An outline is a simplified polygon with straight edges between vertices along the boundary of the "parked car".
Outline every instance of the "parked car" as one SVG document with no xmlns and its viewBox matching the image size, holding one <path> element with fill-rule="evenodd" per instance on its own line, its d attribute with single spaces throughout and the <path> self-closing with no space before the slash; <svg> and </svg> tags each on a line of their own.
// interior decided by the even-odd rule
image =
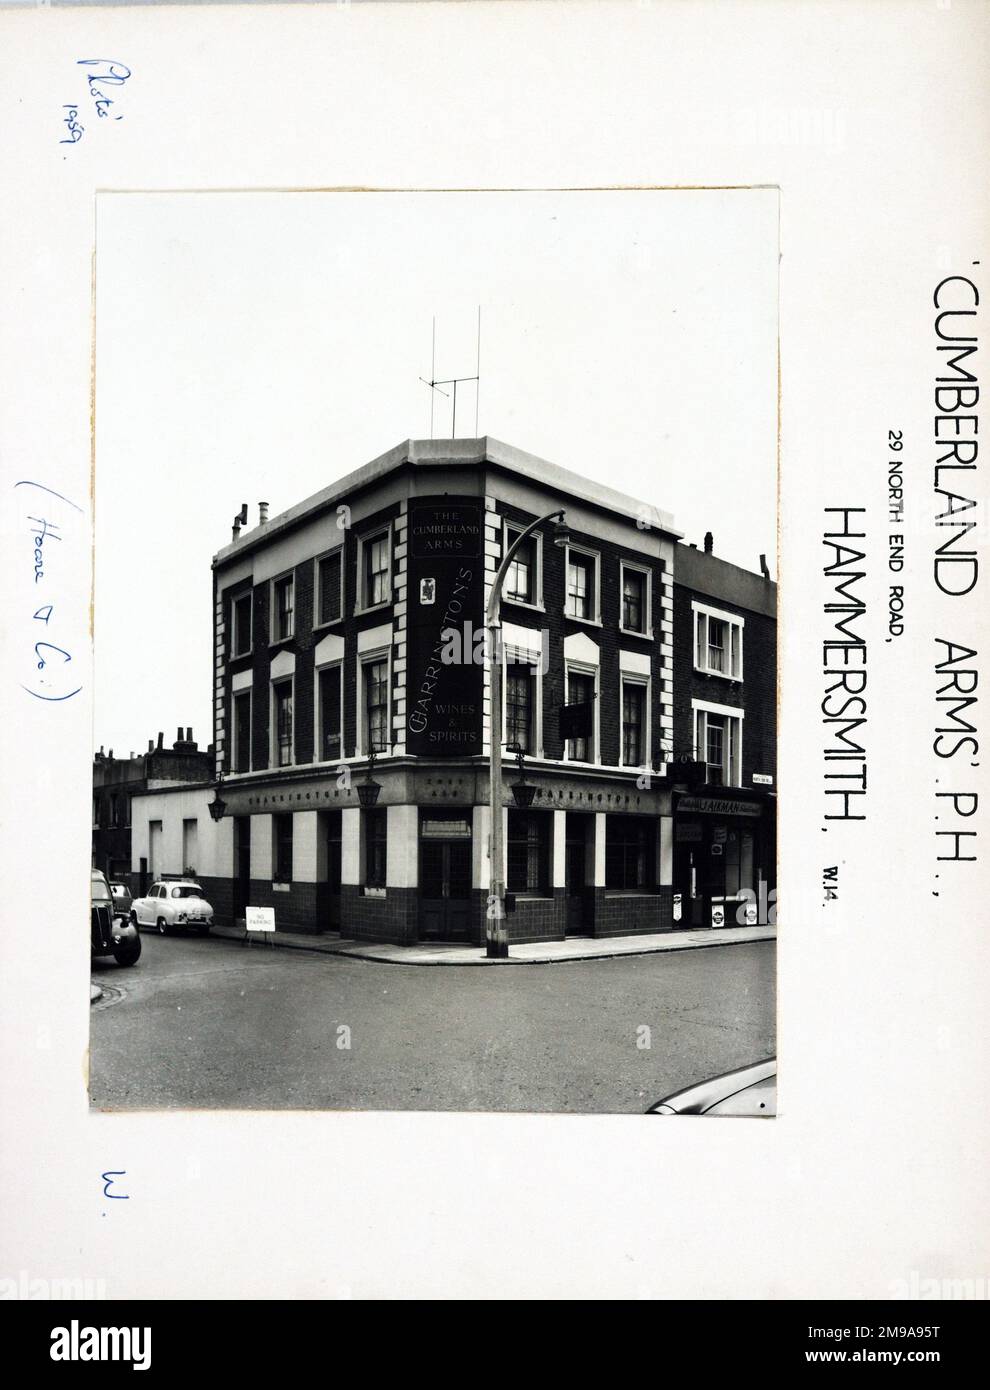
<svg viewBox="0 0 990 1390">
<path fill-rule="evenodd" d="M 121 921 L 115 914 L 114 903 L 109 884 L 104 874 L 95 869 L 91 873 L 91 959 L 112 955 L 120 966 L 134 965 L 141 953 L 141 941 L 136 925 L 126 920 Z"/>
<path fill-rule="evenodd" d="M 776 1116 L 776 1059 L 772 1058 L 715 1077 L 670 1095 L 652 1105 L 646 1113 L 662 1115 L 724 1115 L 762 1118 Z"/>
<path fill-rule="evenodd" d="M 129 919 L 132 902 L 132 896 L 127 885 L 121 882 L 110 882 L 110 888 L 112 896 L 115 916 Z"/>
<path fill-rule="evenodd" d="M 213 922 L 213 909 L 199 884 L 190 878 L 158 879 L 152 885 L 147 895 L 133 899 L 130 912 L 130 921 L 136 927 L 155 927 L 161 935 L 167 935 L 176 930 L 193 930 L 200 935 L 207 935 Z"/>
</svg>

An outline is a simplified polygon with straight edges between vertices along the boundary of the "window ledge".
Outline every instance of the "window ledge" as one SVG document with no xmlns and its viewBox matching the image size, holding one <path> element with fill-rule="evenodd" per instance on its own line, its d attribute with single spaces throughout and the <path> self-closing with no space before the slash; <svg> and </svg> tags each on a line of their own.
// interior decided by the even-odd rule
<svg viewBox="0 0 990 1390">
<path fill-rule="evenodd" d="M 530 611 L 545 613 L 546 609 L 543 602 L 528 602 L 502 594 L 502 602 L 512 606 L 526 609 Z"/>
<path fill-rule="evenodd" d="M 368 614 L 381 612 L 392 606 L 393 600 L 390 596 L 388 599 L 374 605 L 366 607 L 355 606 L 353 613 L 355 618 L 364 616 Z"/>
<path fill-rule="evenodd" d="M 379 888 L 377 887 L 363 886 L 363 896 L 367 898 L 376 898 L 385 899 L 387 891 L 384 887 Z"/>
<path fill-rule="evenodd" d="M 571 614 L 564 610 L 563 617 L 569 621 L 598 628 L 603 628 L 602 620 L 597 618 L 589 618 L 581 617 Z"/>
<path fill-rule="evenodd" d="M 323 630 L 341 625 L 345 620 L 344 616 L 342 615 L 335 619 L 328 620 L 324 622 L 314 623 L 313 628 L 314 633 L 319 632 Z"/>
<path fill-rule="evenodd" d="M 619 630 L 621 635 L 640 639 L 646 641 L 654 641 L 654 632 L 652 628 L 646 631 L 625 628 L 621 624 Z"/>
</svg>

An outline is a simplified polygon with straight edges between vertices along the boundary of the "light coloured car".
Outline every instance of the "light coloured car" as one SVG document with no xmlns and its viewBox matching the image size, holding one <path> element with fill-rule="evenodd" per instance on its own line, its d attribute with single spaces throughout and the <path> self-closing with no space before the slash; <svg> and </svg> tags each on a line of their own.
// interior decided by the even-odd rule
<svg viewBox="0 0 990 1390">
<path fill-rule="evenodd" d="M 137 927 L 153 927 L 163 936 L 178 930 L 191 930 L 200 935 L 207 935 L 213 923 L 213 908 L 206 898 L 200 885 L 192 878 L 156 879 L 146 896 L 133 899 L 129 920 Z"/>
<path fill-rule="evenodd" d="M 776 1115 L 776 1058 L 770 1058 L 694 1085 L 666 1097 L 649 1108 L 647 1114 L 725 1116 L 766 1118 Z"/>
</svg>

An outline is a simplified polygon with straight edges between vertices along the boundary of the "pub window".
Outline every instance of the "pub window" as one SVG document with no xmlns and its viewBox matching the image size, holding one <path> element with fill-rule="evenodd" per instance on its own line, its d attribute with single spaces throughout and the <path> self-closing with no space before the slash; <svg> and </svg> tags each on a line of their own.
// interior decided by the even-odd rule
<svg viewBox="0 0 990 1390">
<path fill-rule="evenodd" d="M 648 635 L 649 625 L 649 573 L 622 563 L 621 569 L 622 589 L 622 601 L 621 626 L 626 632 L 642 635 Z"/>
<path fill-rule="evenodd" d="M 527 664 L 509 664 L 506 668 L 505 695 L 505 743 L 507 747 L 516 747 L 525 752 L 534 752 L 534 668 Z"/>
<path fill-rule="evenodd" d="M 507 890 L 514 893 L 545 896 L 549 894 L 550 874 L 550 815 L 545 812 L 522 811 L 510 809 L 508 813 L 507 840 Z"/>
<path fill-rule="evenodd" d="M 592 621 L 597 621 L 597 558 L 594 554 L 575 550 L 568 546 L 567 550 L 565 612 L 570 617 Z"/>
<path fill-rule="evenodd" d="M 319 670 L 318 678 L 319 726 L 319 746 L 318 759 L 324 761 L 338 761 L 342 755 L 341 736 L 341 666 L 335 666 Z"/>
<path fill-rule="evenodd" d="M 237 657 L 247 654 L 251 651 L 252 641 L 252 598 L 250 593 L 234 599 L 232 605 L 232 656 Z"/>
<path fill-rule="evenodd" d="M 695 668 L 707 674 L 723 676 L 733 680 L 741 680 L 743 672 L 743 642 L 744 620 L 732 614 L 724 613 L 694 604 L 695 634 Z"/>
<path fill-rule="evenodd" d="M 275 762 L 277 766 L 289 766 L 293 760 L 293 682 L 289 680 L 277 684 L 273 688 L 275 711 Z"/>
<path fill-rule="evenodd" d="M 540 562 L 539 537 L 533 534 L 520 544 L 508 567 L 504 581 L 503 594 L 506 601 L 536 606 L 542 603 L 539 581 Z M 506 522 L 503 546 L 506 553 L 525 528 Z"/>
<path fill-rule="evenodd" d="M 655 887 L 655 822 L 648 817 L 615 815 L 606 815 L 605 883 L 607 889 L 618 891 L 653 891 Z"/>
<path fill-rule="evenodd" d="M 276 581 L 274 585 L 274 641 L 278 642 L 292 638 L 294 629 L 294 577 L 290 575 Z"/>
<path fill-rule="evenodd" d="M 342 552 L 340 548 L 318 560 L 317 588 L 318 586 L 317 617 L 318 625 L 324 625 L 338 621 L 342 615 Z"/>
<path fill-rule="evenodd" d="M 365 838 L 365 886 L 369 888 L 384 889 L 386 885 L 387 841 L 387 811 L 384 807 L 363 811 Z"/>
<path fill-rule="evenodd" d="M 234 694 L 234 751 L 233 772 L 250 772 L 251 762 L 251 691 Z"/>
<path fill-rule="evenodd" d="M 390 598 L 390 560 L 389 531 L 386 530 L 363 540 L 362 545 L 363 568 L 362 583 L 362 605 L 365 609 L 377 606 L 388 602 Z"/>
<path fill-rule="evenodd" d="M 363 727 L 363 751 L 385 752 L 388 747 L 388 658 L 381 657 L 365 662 L 362 668 L 364 691 Z"/>
<path fill-rule="evenodd" d="M 725 710 L 716 711 L 709 708 L 695 708 L 695 746 L 697 759 L 705 764 L 707 785 L 735 786 L 741 785 L 742 716 Z"/>
<path fill-rule="evenodd" d="M 623 678 L 622 685 L 622 763 L 626 766 L 640 767 L 644 765 L 646 742 L 646 708 L 647 685 L 641 682 Z"/>
<path fill-rule="evenodd" d="M 293 871 L 293 817 L 291 813 L 278 813 L 273 816 L 273 881 L 281 883 L 291 883 Z"/>
<path fill-rule="evenodd" d="M 569 705 L 590 704 L 592 708 L 592 729 L 594 729 L 595 678 L 592 674 L 570 670 L 567 676 L 567 701 Z M 594 738 L 587 736 L 569 740 L 567 744 L 566 755 L 569 760 L 584 762 L 594 761 Z"/>
</svg>

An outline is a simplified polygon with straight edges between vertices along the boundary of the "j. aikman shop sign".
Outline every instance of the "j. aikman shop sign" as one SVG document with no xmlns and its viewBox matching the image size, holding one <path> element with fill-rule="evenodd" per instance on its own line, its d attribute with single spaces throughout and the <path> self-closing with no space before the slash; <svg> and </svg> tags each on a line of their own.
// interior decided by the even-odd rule
<svg viewBox="0 0 990 1390">
<path fill-rule="evenodd" d="M 406 740 L 408 752 L 419 756 L 454 757 L 482 752 L 483 667 L 466 650 L 459 661 L 450 661 L 451 632 L 483 631 L 483 511 L 479 499 L 443 497 L 414 503 L 410 508 L 407 613 L 408 706 Z"/>
</svg>

